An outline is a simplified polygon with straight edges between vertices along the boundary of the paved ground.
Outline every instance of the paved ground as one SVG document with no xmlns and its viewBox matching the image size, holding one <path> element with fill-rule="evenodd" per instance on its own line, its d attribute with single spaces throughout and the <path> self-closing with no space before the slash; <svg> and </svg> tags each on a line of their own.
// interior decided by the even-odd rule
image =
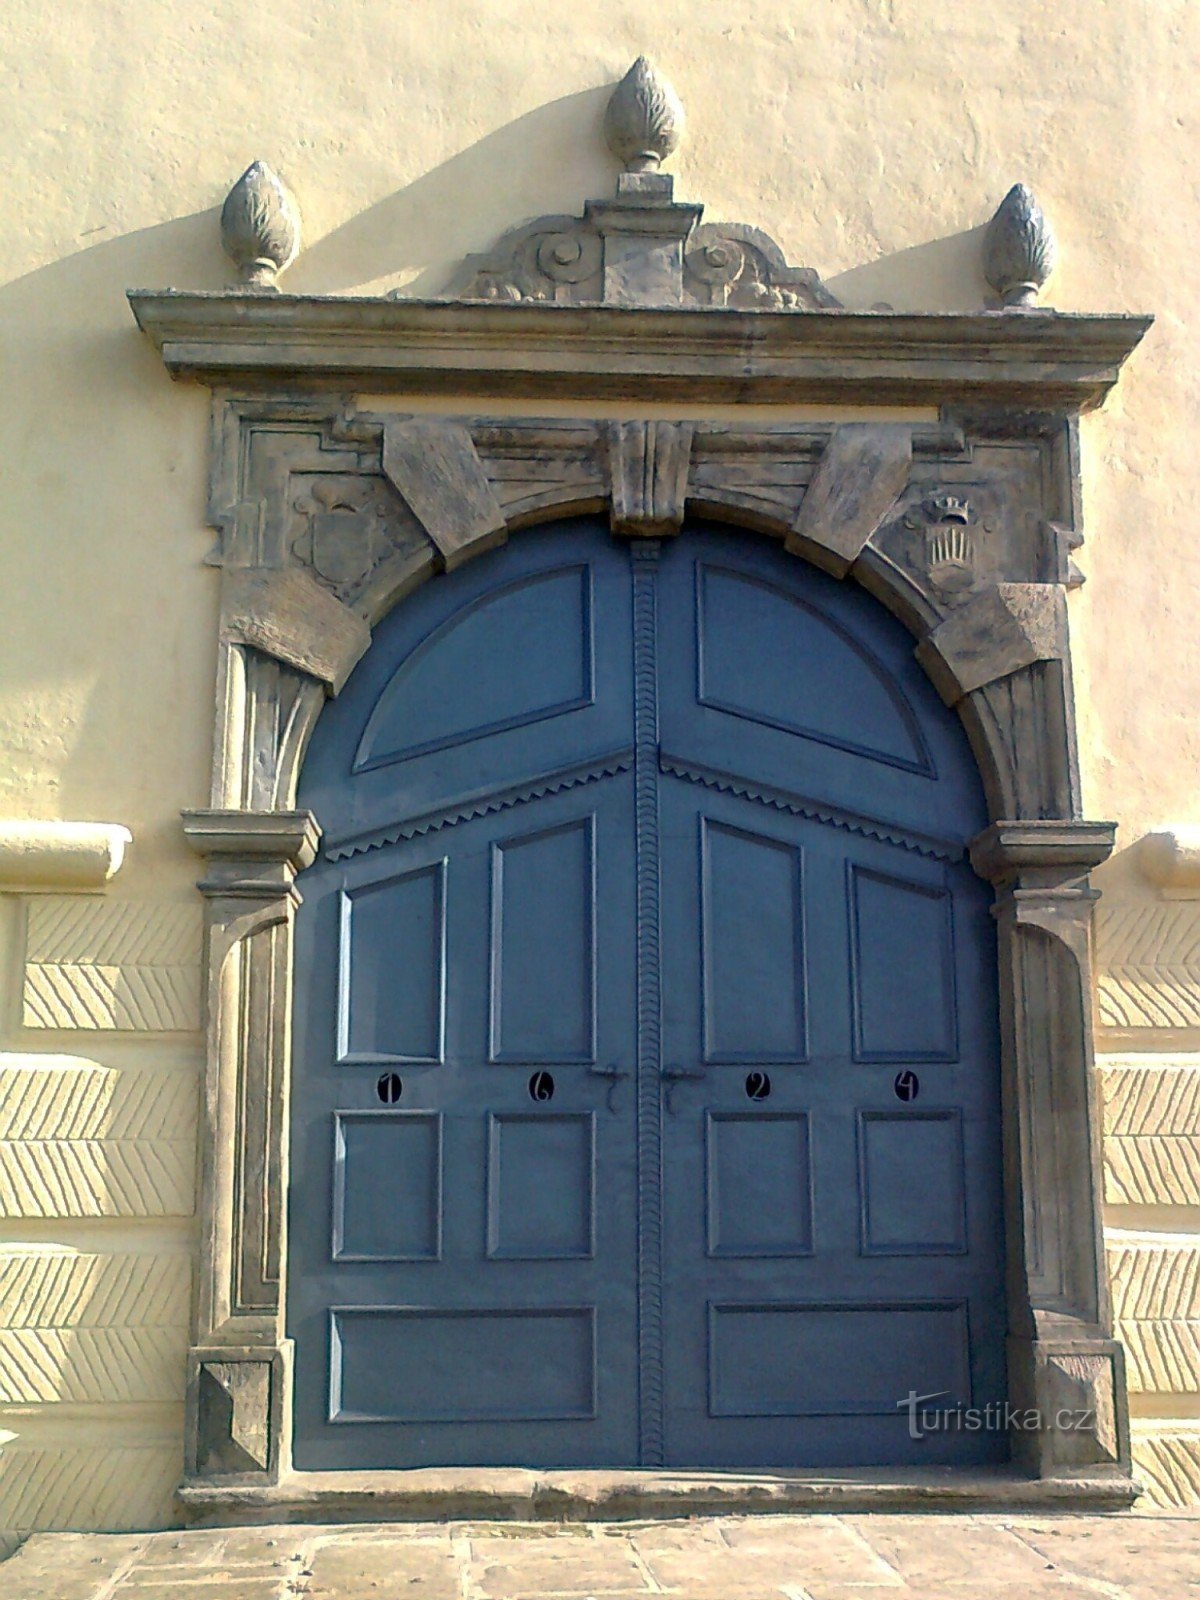
<svg viewBox="0 0 1200 1600">
<path fill-rule="evenodd" d="M 1181 1600 L 1200 1595 L 1200 1517 L 1180 1515 L 1043 1516 L 891 1515 L 707 1517 L 687 1521 L 576 1525 L 493 1523 L 273 1527 L 148 1535 L 36 1535 L 0 1567 L 0 1595 L 5 1600 L 337 1600 L 629 1600 L 653 1594 L 684 1600 L 963 1600 Z"/>
</svg>

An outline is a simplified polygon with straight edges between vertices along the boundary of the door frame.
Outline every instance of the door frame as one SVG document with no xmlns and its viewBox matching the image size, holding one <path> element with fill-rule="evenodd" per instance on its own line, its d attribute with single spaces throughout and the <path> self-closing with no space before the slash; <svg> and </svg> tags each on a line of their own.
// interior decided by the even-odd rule
<svg viewBox="0 0 1200 1600">
<path fill-rule="evenodd" d="M 199 1288 L 189 1357 L 183 1502 L 193 1516 L 285 1502 L 290 1465 L 290 1349 L 284 1326 L 294 877 L 319 849 L 319 819 L 294 809 L 299 769 L 315 719 L 369 645 L 371 626 L 415 587 L 533 524 L 606 510 L 619 537 L 673 537 L 691 515 L 780 541 L 791 553 L 864 588 L 909 628 L 922 666 L 968 732 L 993 822 L 970 846 L 973 866 L 994 885 L 998 934 L 1010 1399 L 1018 1411 L 1092 1410 L 1091 1431 L 1013 1430 L 1014 1475 L 996 1492 L 1015 1504 L 1040 1480 L 1053 1498 L 1124 1504 L 1133 1496 L 1123 1354 L 1112 1334 L 1100 1212 L 1100 1126 L 1093 1069 L 1089 871 L 1111 852 L 1114 824 L 1082 820 L 1065 594 L 1080 581 L 1070 554 L 1081 541 L 1077 414 L 1103 399 L 1145 321 L 1026 312 L 947 317 L 564 306 L 332 301 L 244 292 L 186 296 L 167 291 L 131 297 L 171 370 L 214 386 L 210 510 L 221 571 L 213 781 L 209 808 L 183 813 L 187 840 L 205 860 L 207 1035 L 201 1145 Z M 566 392 L 546 333 L 573 366 L 571 415 L 547 421 L 537 406 Z M 457 336 L 460 363 L 451 400 L 427 353 Z M 392 391 L 385 402 L 356 399 L 356 350 L 370 337 L 370 386 Z M 765 402 L 806 409 L 821 420 L 759 421 Z M 320 1514 L 324 1490 L 310 1488 L 305 1515 Z M 882 376 L 863 389 L 867 357 Z M 862 410 L 864 392 L 890 409 Z"/>
</svg>

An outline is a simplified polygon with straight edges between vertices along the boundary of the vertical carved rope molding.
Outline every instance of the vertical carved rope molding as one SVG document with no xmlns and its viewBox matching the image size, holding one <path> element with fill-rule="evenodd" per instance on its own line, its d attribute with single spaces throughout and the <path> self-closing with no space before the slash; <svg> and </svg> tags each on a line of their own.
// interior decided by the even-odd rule
<svg viewBox="0 0 1200 1600">
<path fill-rule="evenodd" d="M 662 1260 L 662 1112 L 660 869 L 658 794 L 658 730 L 656 644 L 656 586 L 659 543 L 650 541 L 632 547 L 634 639 L 637 950 L 637 1150 L 639 1205 L 639 1295 L 640 1465 L 662 1466 L 665 1456 Z"/>
</svg>

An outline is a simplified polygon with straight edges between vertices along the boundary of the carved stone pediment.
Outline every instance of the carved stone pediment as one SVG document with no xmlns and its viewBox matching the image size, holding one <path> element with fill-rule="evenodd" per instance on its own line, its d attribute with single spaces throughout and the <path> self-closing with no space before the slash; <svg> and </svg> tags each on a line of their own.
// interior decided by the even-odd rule
<svg viewBox="0 0 1200 1600">
<path fill-rule="evenodd" d="M 674 203 L 672 179 L 664 175 L 626 174 L 619 181 L 617 198 L 610 202 L 589 202 L 582 217 L 547 215 L 507 232 L 489 252 L 469 257 L 447 290 L 447 298 L 467 300 L 546 301 L 561 304 L 607 303 L 716 306 L 742 309 L 814 311 L 841 307 L 814 269 L 789 265 L 780 247 L 764 232 L 744 224 L 700 223 L 703 207 Z"/>
<path fill-rule="evenodd" d="M 840 304 L 813 269 L 791 267 L 777 244 L 762 231 L 740 224 L 701 224 L 702 206 L 675 202 L 672 178 L 658 171 L 662 161 L 678 146 L 684 126 L 683 109 L 673 88 L 640 56 L 614 91 L 606 110 L 604 129 L 609 147 L 624 165 L 613 200 L 589 200 L 582 216 L 544 216 L 507 232 L 488 253 L 468 258 L 447 292 L 450 297 L 463 300 L 548 301 L 561 304 L 690 305 L 801 311 L 838 308 Z"/>
</svg>

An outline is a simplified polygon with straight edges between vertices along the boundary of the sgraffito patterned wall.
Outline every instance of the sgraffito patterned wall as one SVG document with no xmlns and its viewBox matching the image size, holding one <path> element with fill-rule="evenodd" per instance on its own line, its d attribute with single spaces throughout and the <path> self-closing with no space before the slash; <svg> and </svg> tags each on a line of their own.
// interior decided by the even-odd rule
<svg viewBox="0 0 1200 1600">
<path fill-rule="evenodd" d="M 197 1125 L 200 914 L 194 903 L 119 899 L 109 895 L 3 896 L 12 993 L 4 998 L 11 1049 L 0 1056 L 0 1529 L 17 1534 L 40 1528 L 132 1528 L 162 1525 L 173 1517 L 172 1495 L 180 1473 L 184 1368 L 192 1288 Z"/>
<path fill-rule="evenodd" d="M 1114 861 L 1114 882 L 1099 904 L 1096 925 L 1098 1050 L 1104 1112 L 1107 1243 L 1117 1330 L 1126 1347 L 1136 1471 L 1150 1499 L 1168 1506 L 1200 1502 L 1200 899 L 1161 899 L 1131 871 L 1137 852 L 1130 849 L 1124 862 Z"/>
</svg>

